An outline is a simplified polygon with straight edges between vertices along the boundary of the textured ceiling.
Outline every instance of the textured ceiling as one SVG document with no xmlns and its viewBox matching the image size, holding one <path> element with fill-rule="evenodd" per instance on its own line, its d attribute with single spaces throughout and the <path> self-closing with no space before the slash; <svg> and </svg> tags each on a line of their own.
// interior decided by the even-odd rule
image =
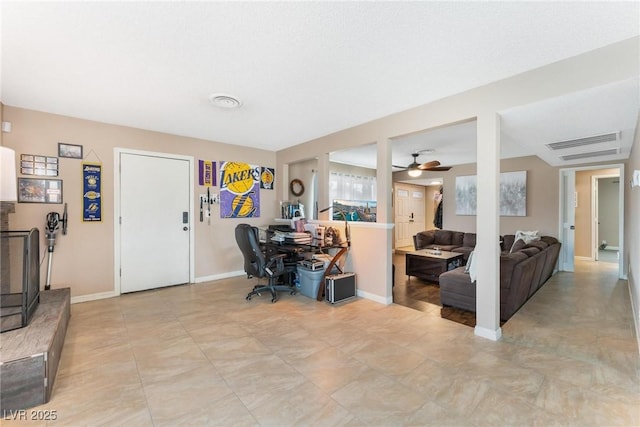
<svg viewBox="0 0 640 427">
<path fill-rule="evenodd" d="M 4 104 L 81 118 L 240 145 L 278 150 L 572 56 L 638 35 L 638 2 L 27 2 L 2 2 L 2 38 L 1 99 Z M 238 110 L 219 110 L 210 105 L 207 97 L 215 91 L 237 95 L 244 103 Z"/>
</svg>

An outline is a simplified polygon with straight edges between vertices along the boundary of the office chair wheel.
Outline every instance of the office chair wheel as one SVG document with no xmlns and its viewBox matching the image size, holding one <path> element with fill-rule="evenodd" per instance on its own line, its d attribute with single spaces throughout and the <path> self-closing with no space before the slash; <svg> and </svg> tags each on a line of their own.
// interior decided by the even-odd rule
<svg viewBox="0 0 640 427">
<path fill-rule="evenodd" d="M 274 296 L 271 301 L 273 302 L 271 303 L 275 303 L 277 300 L 276 296 L 275 298 Z"/>
<path fill-rule="evenodd" d="M 247 295 L 246 300 L 249 301 L 250 301 L 252 297 L 250 296 L 252 295 Z"/>
</svg>

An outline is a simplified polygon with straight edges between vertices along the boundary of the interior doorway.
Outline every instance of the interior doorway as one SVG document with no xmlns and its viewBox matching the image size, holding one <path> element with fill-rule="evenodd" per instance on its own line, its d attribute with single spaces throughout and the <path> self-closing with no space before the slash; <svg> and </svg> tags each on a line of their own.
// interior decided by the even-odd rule
<svg viewBox="0 0 640 427">
<path fill-rule="evenodd" d="M 619 223 L 619 206 L 620 178 L 619 173 L 613 174 L 596 175 L 592 176 L 592 231 L 591 235 L 592 239 L 591 247 L 593 260 L 602 262 L 615 263 L 619 262 L 619 241 L 618 237 Z"/>
<path fill-rule="evenodd" d="M 609 221 L 613 224 L 613 231 L 607 231 L 608 235 L 613 236 L 612 241 L 617 243 L 616 262 L 618 266 L 618 274 L 620 278 L 625 278 L 623 264 L 624 252 L 624 186 L 617 185 L 614 190 L 618 193 L 602 206 L 598 205 L 600 184 L 599 178 L 618 178 L 624 175 L 624 164 L 618 164 L 593 167 L 581 167 L 560 169 L 560 216 L 559 235 L 562 241 L 563 247 L 560 254 L 559 271 L 572 271 L 575 260 L 595 261 L 599 256 L 599 247 L 602 243 L 598 221 L 602 223 L 603 215 L 610 217 L 617 217 L 617 221 Z M 610 249 L 614 248 L 608 240 L 607 244 Z"/>
</svg>

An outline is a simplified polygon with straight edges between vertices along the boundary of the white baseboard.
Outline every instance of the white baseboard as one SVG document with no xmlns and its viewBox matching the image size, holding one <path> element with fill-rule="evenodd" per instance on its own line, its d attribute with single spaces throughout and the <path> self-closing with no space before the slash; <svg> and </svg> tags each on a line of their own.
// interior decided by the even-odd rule
<svg viewBox="0 0 640 427">
<path fill-rule="evenodd" d="M 501 329 L 499 326 L 496 330 L 492 330 L 476 325 L 474 329 L 474 334 L 477 336 L 488 339 L 494 341 L 498 341 L 502 335 Z"/>
<path fill-rule="evenodd" d="M 198 277 L 195 279 L 195 283 L 200 283 L 218 280 L 234 277 L 241 276 L 247 274 L 243 271 L 234 271 L 230 272 L 224 273 L 214 275 Z"/>
<path fill-rule="evenodd" d="M 71 297 L 70 301 L 72 304 L 86 302 L 110 298 L 117 296 L 114 291 L 105 292 L 85 295 Z"/>
<path fill-rule="evenodd" d="M 384 297 L 366 292 L 361 290 L 357 290 L 357 296 L 382 304 L 387 305 L 389 305 L 393 303 L 393 297 L 384 298 Z"/>
<path fill-rule="evenodd" d="M 630 266 L 629 266 L 627 283 L 631 304 L 632 313 L 634 321 L 635 333 L 636 338 L 638 346 L 638 351 L 640 355 L 640 308 L 636 304 L 635 296 L 633 293 L 633 283 L 634 277 Z"/>
<path fill-rule="evenodd" d="M 618 251 L 619 249 L 619 247 L 617 246 L 607 246 L 602 250 Z"/>
</svg>

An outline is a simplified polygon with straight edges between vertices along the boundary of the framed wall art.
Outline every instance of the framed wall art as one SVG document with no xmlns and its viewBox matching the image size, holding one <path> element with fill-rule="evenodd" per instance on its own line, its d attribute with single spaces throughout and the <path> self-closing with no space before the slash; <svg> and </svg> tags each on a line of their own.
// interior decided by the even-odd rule
<svg viewBox="0 0 640 427">
<path fill-rule="evenodd" d="M 18 203 L 54 203 L 61 204 L 63 201 L 63 197 L 62 180 L 58 179 L 22 178 L 18 178 Z"/>
<path fill-rule="evenodd" d="M 500 216 L 526 216 L 527 171 L 518 171 L 516 172 L 505 172 L 500 174 L 499 206 Z M 456 176 L 456 215 L 476 215 L 477 203 L 477 175 L 471 176 Z"/>
<path fill-rule="evenodd" d="M 83 146 L 79 145 L 63 143 L 58 143 L 58 156 L 67 158 L 82 159 L 83 157 Z"/>
<path fill-rule="evenodd" d="M 58 158 L 45 156 L 26 154 L 21 154 L 20 159 L 20 170 L 21 174 L 26 175 L 51 176 L 58 176 Z"/>
</svg>

